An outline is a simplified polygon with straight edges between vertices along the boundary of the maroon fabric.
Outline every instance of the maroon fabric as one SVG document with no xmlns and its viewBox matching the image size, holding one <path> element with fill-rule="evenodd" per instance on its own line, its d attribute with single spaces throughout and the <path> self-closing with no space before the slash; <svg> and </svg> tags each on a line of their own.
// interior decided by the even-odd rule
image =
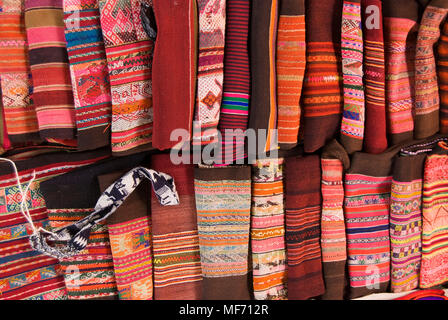
<svg viewBox="0 0 448 320">
<path fill-rule="evenodd" d="M 190 0 L 186 1 L 168 0 L 153 0 L 153 6 L 158 32 L 155 44 L 152 69 L 153 109 L 154 114 L 153 147 L 162 150 L 172 148 L 179 141 L 170 141 L 170 136 L 173 130 L 178 129 L 187 130 L 190 139 L 192 132 L 192 124 L 195 101 L 196 81 L 196 68 L 197 50 L 196 46 L 197 24 L 196 1 Z"/>
</svg>

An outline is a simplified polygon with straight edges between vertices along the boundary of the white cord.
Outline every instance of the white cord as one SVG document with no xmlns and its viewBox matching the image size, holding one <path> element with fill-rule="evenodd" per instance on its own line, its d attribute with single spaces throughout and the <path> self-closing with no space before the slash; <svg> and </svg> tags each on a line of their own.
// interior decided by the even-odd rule
<svg viewBox="0 0 448 320">
<path fill-rule="evenodd" d="M 1 158 L 0 156 L 0 161 L 4 161 L 9 162 L 12 166 L 14 170 L 15 176 L 17 181 L 17 185 L 22 198 L 20 205 L 21 212 L 30 225 L 33 231 L 33 233 L 37 233 L 37 229 L 32 220 L 32 218 L 27 205 L 26 204 L 26 197 L 29 190 L 36 177 L 36 173 L 37 172 L 33 171 L 31 180 L 29 182 L 25 189 L 26 190 L 23 190 L 20 179 L 18 171 L 15 163 L 11 160 L 6 158 Z"/>
</svg>

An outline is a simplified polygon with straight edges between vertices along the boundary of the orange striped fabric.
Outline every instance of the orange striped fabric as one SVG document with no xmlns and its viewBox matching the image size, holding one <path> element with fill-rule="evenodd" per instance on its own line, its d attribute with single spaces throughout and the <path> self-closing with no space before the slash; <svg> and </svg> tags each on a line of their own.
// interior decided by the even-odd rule
<svg viewBox="0 0 448 320">
<path fill-rule="evenodd" d="M 0 2 L 0 85 L 2 89 L 2 100 L 7 131 L 12 143 L 16 143 L 32 141 L 39 141 L 38 127 L 36 113 L 30 97 L 32 89 L 30 73 L 27 54 L 27 40 L 24 26 L 23 13 L 24 0 L 14 1 Z"/>
<path fill-rule="evenodd" d="M 277 76 L 278 128 L 278 141 L 281 149 L 289 149 L 294 147 L 297 143 L 301 112 L 300 105 L 300 100 L 304 74 L 305 70 L 306 53 L 305 34 L 305 15 L 283 15 L 281 14 L 279 18 L 277 37 L 277 60 L 276 58 Z"/>
</svg>

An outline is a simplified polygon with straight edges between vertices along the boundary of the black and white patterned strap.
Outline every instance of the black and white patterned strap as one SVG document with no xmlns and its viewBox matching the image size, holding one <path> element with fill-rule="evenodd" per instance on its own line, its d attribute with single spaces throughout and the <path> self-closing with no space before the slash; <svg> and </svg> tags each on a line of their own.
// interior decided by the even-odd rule
<svg viewBox="0 0 448 320">
<path fill-rule="evenodd" d="M 30 237 L 31 246 L 36 250 L 44 254 L 60 259 L 64 259 L 77 254 L 86 247 L 89 239 L 91 230 L 94 225 L 112 215 L 117 209 L 145 178 L 150 180 L 157 199 L 163 206 L 172 205 L 179 205 L 179 199 L 173 178 L 166 174 L 142 167 L 137 167 L 127 173 L 107 188 L 102 194 L 98 200 L 92 213 L 86 217 L 68 226 L 57 229 L 52 232 L 41 228 L 32 234 Z M 58 245 L 54 246 L 49 245 L 47 241 L 56 241 Z"/>
<path fill-rule="evenodd" d="M 418 144 L 414 144 L 403 148 L 400 151 L 400 155 L 403 156 L 414 156 L 423 153 L 427 153 L 431 152 L 438 143 L 442 141 L 448 141 L 448 137 L 438 137 L 440 138 L 435 138 L 426 142 Z"/>
</svg>

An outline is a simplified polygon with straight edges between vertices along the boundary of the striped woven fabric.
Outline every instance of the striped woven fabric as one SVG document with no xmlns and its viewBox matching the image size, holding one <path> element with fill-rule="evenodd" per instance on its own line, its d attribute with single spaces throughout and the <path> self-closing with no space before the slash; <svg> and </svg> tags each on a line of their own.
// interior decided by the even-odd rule
<svg viewBox="0 0 448 320">
<path fill-rule="evenodd" d="M 338 0 L 307 0 L 305 5 L 306 11 L 305 15 L 306 19 L 306 67 L 302 94 L 304 119 L 304 147 L 306 152 L 313 152 L 324 146 L 326 142 L 337 136 L 340 130 L 342 107 L 342 76 L 340 48 L 342 1 Z"/>
<path fill-rule="evenodd" d="M 387 291 L 390 279 L 390 251 L 389 218 L 390 197 L 392 176 L 391 171 L 392 154 L 389 152 L 378 155 L 355 153 L 352 159 L 351 166 L 345 177 L 345 189 L 344 208 L 347 239 L 348 257 L 348 268 L 350 280 L 350 298 L 356 298 L 367 294 Z M 375 166 L 370 165 L 375 162 Z"/>
<path fill-rule="evenodd" d="M 151 4 L 150 0 L 99 0 L 101 26 L 103 34 L 111 87 L 112 105 L 111 146 L 114 154 L 123 155 L 149 149 L 152 139 L 152 102 L 151 69 L 153 42 L 143 29 L 141 18 L 141 6 Z"/>
<path fill-rule="evenodd" d="M 428 138 L 439 131 L 439 106 L 440 102 L 434 49 L 434 45 L 439 41 L 440 33 L 440 25 L 445 18 L 448 12 L 448 1 L 445 7 L 440 8 L 431 4 L 436 2 L 432 1 L 426 8 L 420 23 L 417 40 L 415 62 L 415 114 L 414 119 L 415 123 L 414 136 L 417 139 Z"/>
<path fill-rule="evenodd" d="M 322 198 L 321 231 L 321 246 L 322 252 L 323 272 L 325 284 L 325 293 L 322 298 L 325 300 L 343 300 L 345 282 L 345 270 L 347 257 L 345 225 L 343 208 L 344 192 L 343 180 L 344 168 L 349 167 L 349 159 L 343 147 L 334 140 L 324 147 L 321 160 L 322 178 L 321 186 Z"/>
<path fill-rule="evenodd" d="M 420 278 L 420 288 L 428 288 L 448 282 L 448 212 L 446 208 L 448 200 L 448 190 L 446 185 L 448 168 L 448 146 L 445 142 L 441 142 L 427 158 L 424 167 L 423 200 L 423 222 L 422 245 L 422 258 Z"/>
<path fill-rule="evenodd" d="M 300 100 L 305 69 L 306 57 L 305 28 L 305 15 L 304 0 L 285 0 L 280 2 L 279 11 L 279 17 L 277 35 L 276 61 L 277 81 L 278 117 L 277 128 L 278 126 L 278 140 L 280 148 L 285 149 L 293 148 L 297 144 L 301 114 Z"/>
<path fill-rule="evenodd" d="M 441 30 L 441 34 L 437 48 L 437 74 L 439 83 L 440 107 L 440 131 L 443 135 L 448 133 L 448 21 L 445 21 Z"/>
<path fill-rule="evenodd" d="M 226 33 L 224 63 L 224 85 L 219 125 L 219 129 L 222 136 L 224 163 L 230 163 L 236 160 L 244 158 L 244 138 L 243 134 L 237 131 L 233 132 L 235 136 L 233 141 L 226 142 L 226 129 L 239 130 L 243 131 L 247 129 L 249 111 L 250 71 L 248 46 L 250 8 L 250 0 L 227 0 L 226 15 Z"/>
<path fill-rule="evenodd" d="M 245 300 L 250 298 L 248 286 L 248 269 L 249 239 L 251 196 L 251 171 L 249 166 L 241 166 L 237 167 L 224 167 L 214 168 L 206 167 L 196 168 L 194 174 L 194 181 L 200 251 L 203 281 L 203 288 L 202 299 L 209 300 Z"/>
<path fill-rule="evenodd" d="M 343 115 L 341 125 L 341 142 L 349 154 L 362 150 L 364 133 L 365 109 L 365 102 L 363 82 L 363 36 L 361 22 L 361 7 L 360 0 L 344 0 L 343 7 L 341 29 L 341 51 L 343 79 L 344 104 Z"/>
<path fill-rule="evenodd" d="M 0 86 L 0 136 L 0 154 L 2 154 L 8 150 L 11 147 L 6 128 L 6 123 L 4 113 L 3 103 L 1 97 L 2 92 L 1 89 L 1 84 Z"/>
<path fill-rule="evenodd" d="M 275 159 L 258 160 L 253 166 L 252 173 L 252 206 L 251 229 L 251 242 L 253 269 L 253 277 L 254 297 L 258 300 L 283 300 L 287 298 L 286 279 L 287 281 L 286 268 L 286 258 L 284 217 L 283 172 L 283 158 Z"/>
<path fill-rule="evenodd" d="M 11 165 L 3 161 L 0 165 L 0 284 L 0 300 L 19 300 L 23 299 L 38 300 L 44 300 L 67 299 L 67 293 L 60 265 L 56 259 L 40 254 L 32 249 L 29 243 L 28 237 L 33 231 L 20 212 L 20 203 L 22 199 L 17 184 Z M 30 181 L 34 169 L 36 173 L 36 181 L 31 185 L 26 202 L 34 223 L 38 227 L 49 228 L 46 204 L 41 187 L 42 182 L 55 176 L 63 174 L 78 167 L 97 161 L 104 157 L 104 152 L 69 154 L 63 153 L 37 156 L 31 159 L 16 162 L 21 181 L 24 186 Z"/>
<path fill-rule="evenodd" d="M 257 150 L 261 150 L 268 151 L 277 148 L 278 141 L 276 132 L 277 126 L 277 100 L 276 93 L 277 89 L 276 80 L 276 45 L 278 18 L 278 6 L 279 0 L 270 0 L 266 1 L 253 1 L 251 9 L 250 44 L 251 82 L 251 104 L 248 128 L 255 130 L 258 137 L 257 142 L 258 146 Z"/>
<path fill-rule="evenodd" d="M 101 224 L 93 227 L 90 235 L 89 242 L 86 248 L 76 256 L 65 259 L 60 262 L 62 272 L 64 276 L 68 299 L 73 300 L 96 299 L 106 298 L 117 295 L 117 289 L 107 226 Z M 48 209 L 48 215 L 51 228 L 65 227 L 83 218 L 92 212 L 94 208 L 72 208 L 68 209 Z M 49 207 L 53 205 L 51 199 L 48 205 Z"/>
<path fill-rule="evenodd" d="M 321 192 L 321 173 L 319 156 L 315 155 L 301 157 L 289 157 L 285 159 L 285 177 L 286 199 L 285 205 L 286 217 L 286 237 L 288 268 L 287 269 L 288 278 L 287 282 L 288 288 L 288 300 L 302 300 L 322 295 L 325 291 L 322 273 L 322 266 L 320 240 Z"/>
<path fill-rule="evenodd" d="M 418 18 L 418 6 L 417 1 L 401 0 L 384 0 L 383 5 L 384 27 L 385 55 L 386 55 L 386 91 L 387 113 L 387 125 L 389 144 L 394 145 L 413 138 L 414 122 L 412 113 L 413 111 L 415 98 L 414 89 L 414 69 L 415 49 L 418 26 L 417 22 Z"/>
<path fill-rule="evenodd" d="M 143 181 L 122 205 L 117 210 L 114 214 L 107 218 L 107 224 L 109 232 L 111 252 L 119 300 L 149 300 L 153 299 L 153 269 L 151 229 L 151 221 L 149 217 L 150 210 L 148 196 L 150 193 L 150 185 L 148 181 Z M 105 190 L 118 179 L 125 174 L 128 170 L 122 170 L 97 176 L 101 193 Z"/>
<path fill-rule="evenodd" d="M 194 118 L 196 122 L 193 137 L 193 143 L 196 145 L 204 145 L 212 142 L 217 144 L 218 133 L 217 128 L 218 126 L 223 92 L 224 62 L 225 33 L 226 17 L 226 0 L 197 0 L 199 17 L 199 37 L 197 85 L 195 116 Z"/>
<path fill-rule="evenodd" d="M 29 47 L 29 61 L 32 75 L 33 85 L 32 99 L 35 105 L 41 137 L 48 140 L 55 139 L 63 144 L 65 140 L 73 140 L 76 136 L 76 128 L 74 103 L 64 33 L 64 28 L 62 0 L 25 0 L 25 22 Z M 73 141 L 67 141 L 67 144 L 72 145 Z"/>
<path fill-rule="evenodd" d="M 421 260 L 421 245 L 422 219 L 421 204 L 423 181 L 423 167 L 426 154 L 406 157 L 399 157 L 395 160 L 391 192 L 390 219 L 391 255 L 391 292 L 405 292 L 418 288 Z"/>
<path fill-rule="evenodd" d="M 385 63 L 383 27 L 382 5 L 381 0 L 362 0 L 362 16 L 365 23 L 363 24 L 364 46 L 364 71 L 365 93 L 365 121 L 364 144 L 364 151 L 370 153 L 380 153 L 387 149 L 386 116 L 385 93 Z M 371 8 L 378 8 L 377 12 Z"/>
<path fill-rule="evenodd" d="M 198 227 L 197 222 L 194 191 L 194 165 L 175 165 L 171 163 L 169 154 L 152 155 L 151 162 L 151 169 L 160 170 L 174 178 L 180 204 L 176 206 L 161 206 L 154 195 L 151 198 L 151 213 L 153 237 L 154 271 L 154 299 L 159 300 L 200 300 L 202 293 L 202 274 L 199 247 Z"/>
<path fill-rule="evenodd" d="M 78 143 L 77 150 L 95 149 L 110 144 L 111 100 L 110 87 L 103 38 L 100 25 L 98 0 L 67 0 L 63 2 L 65 29 L 65 34 L 73 91 Z"/>
<path fill-rule="evenodd" d="M 27 41 L 23 18 L 24 12 L 24 0 L 16 1 L 3 1 L 0 5 L 0 81 L 1 93 L 0 98 L 3 104 L 4 116 L 7 131 L 12 143 L 21 143 L 31 141 L 39 142 L 38 124 L 34 106 L 31 99 L 32 86 L 28 60 L 27 55 Z"/>
</svg>

